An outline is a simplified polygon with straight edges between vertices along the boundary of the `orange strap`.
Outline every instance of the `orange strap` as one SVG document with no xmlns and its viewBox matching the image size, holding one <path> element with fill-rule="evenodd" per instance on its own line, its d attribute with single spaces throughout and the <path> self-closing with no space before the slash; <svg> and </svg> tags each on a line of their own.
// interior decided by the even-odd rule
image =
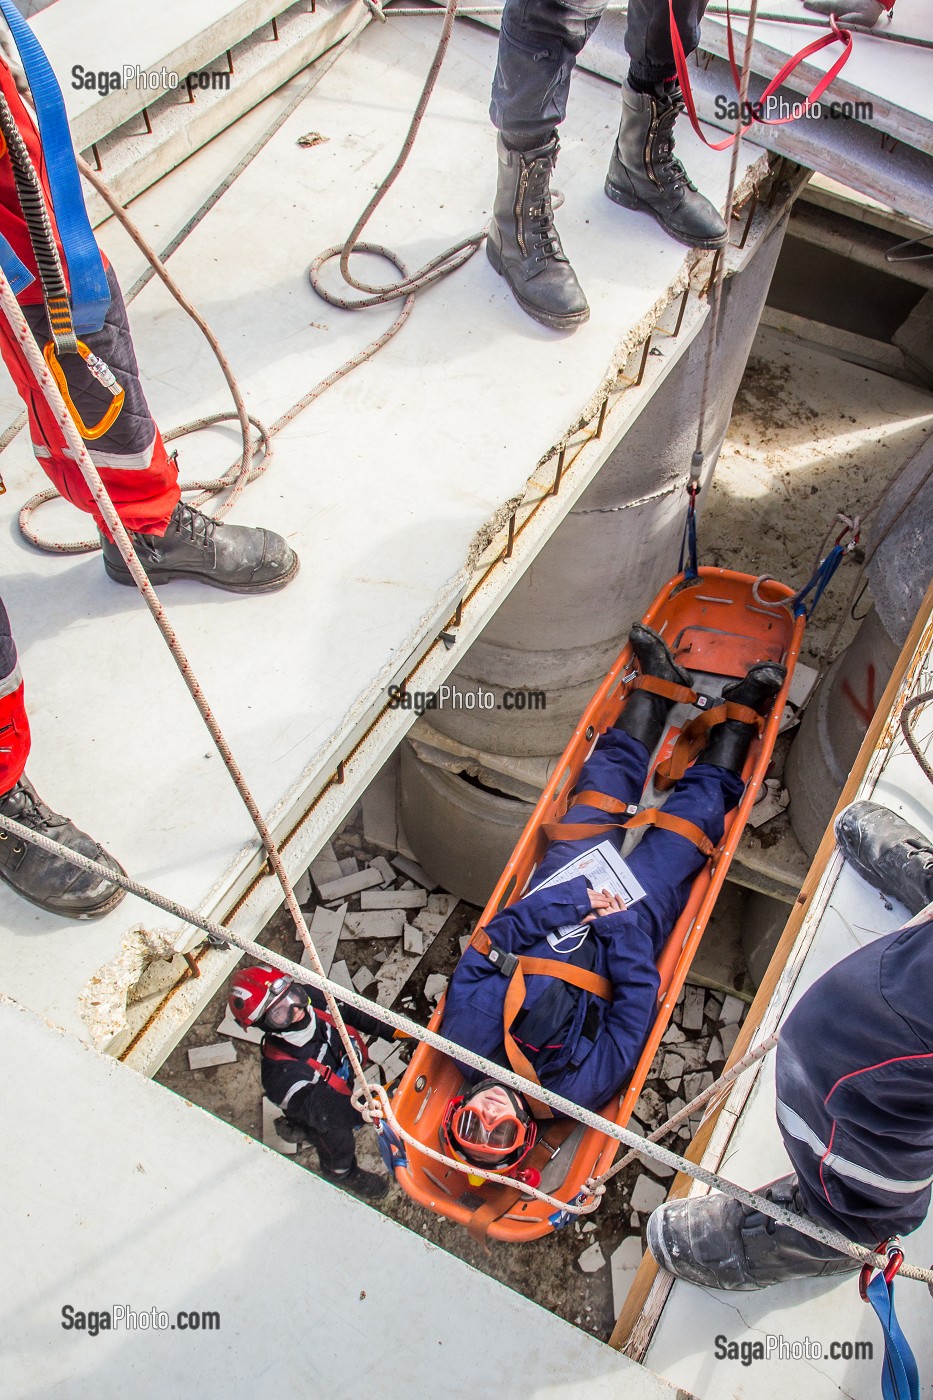
<svg viewBox="0 0 933 1400">
<path fill-rule="evenodd" d="M 657 695 L 675 703 L 692 704 L 696 703 L 698 696 L 696 691 L 687 687 L 646 674 L 641 674 L 633 684 L 632 690 L 643 690 L 649 693 Z"/>
<path fill-rule="evenodd" d="M 614 829 L 634 829 L 647 826 L 668 830 L 689 840 L 708 858 L 713 854 L 715 848 L 699 826 L 682 818 L 665 813 L 663 809 L 649 808 L 621 822 L 591 823 L 543 823 L 541 829 L 548 840 L 574 840 L 603 835 Z M 582 803 L 609 812 L 626 812 L 628 807 L 618 800 L 590 790 L 573 796 L 572 803 Z M 739 706 L 733 706 L 744 715 L 754 713 Z M 708 716 L 702 715 L 697 718 L 704 721 Z"/>
<path fill-rule="evenodd" d="M 657 766 L 654 775 L 655 788 L 665 790 L 674 785 L 684 774 L 687 768 L 704 746 L 710 729 L 728 719 L 751 725 L 760 733 L 764 725 L 764 718 L 751 708 L 727 701 L 695 716 L 681 731 L 669 757 Z"/>
<path fill-rule="evenodd" d="M 715 848 L 713 844 L 699 826 L 683 818 L 667 813 L 664 809 L 653 808 L 644 810 L 624 824 L 631 829 L 646 826 L 650 826 L 669 831 L 682 837 L 693 843 L 703 855 L 709 858 L 714 854 Z"/>
</svg>

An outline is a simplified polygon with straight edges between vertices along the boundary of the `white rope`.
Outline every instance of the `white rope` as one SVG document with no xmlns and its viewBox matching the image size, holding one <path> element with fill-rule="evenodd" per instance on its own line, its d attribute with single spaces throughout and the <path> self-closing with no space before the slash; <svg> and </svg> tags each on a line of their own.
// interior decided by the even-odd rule
<svg viewBox="0 0 933 1400">
<path fill-rule="evenodd" d="M 669 1150 L 518 1075 L 435 1032 L 332 981 L 324 975 L 315 950 L 316 968 L 307 968 L 223 926 L 128 877 L 63 846 L 0 813 L 0 828 L 107 880 L 212 936 L 217 941 L 230 943 L 256 959 L 292 976 L 297 982 L 315 987 L 330 997 L 365 1012 L 408 1037 L 423 1042 L 452 1059 L 544 1103 L 554 1111 L 733 1198 L 776 1221 L 862 1263 L 884 1269 L 887 1258 L 803 1218 Z M 933 1285 L 933 1270 L 903 1264 L 900 1275 Z M 375 1114 L 381 1110 L 377 1086 L 365 1085 Z M 443 1158 L 448 1165 L 463 1169 L 456 1159 Z M 339 1010 L 334 1019 L 343 1024 Z"/>
</svg>

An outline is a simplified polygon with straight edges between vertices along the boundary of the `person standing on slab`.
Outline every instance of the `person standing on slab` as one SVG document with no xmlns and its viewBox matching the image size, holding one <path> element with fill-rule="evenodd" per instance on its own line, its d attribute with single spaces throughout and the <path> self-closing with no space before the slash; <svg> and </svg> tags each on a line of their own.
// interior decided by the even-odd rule
<svg viewBox="0 0 933 1400">
<path fill-rule="evenodd" d="M 0 266 L 17 299 L 148 577 L 156 585 L 183 578 L 238 593 L 267 593 L 286 586 L 298 573 L 299 559 L 282 536 L 265 529 L 220 523 L 181 500 L 175 457 L 168 454 L 143 392 L 126 310 L 115 274 L 95 241 L 87 216 L 61 94 L 44 53 L 9 0 L 0 0 L 0 7 L 24 62 L 21 68 L 0 44 Z M 31 742 L 21 673 L 7 611 L 0 602 L 0 813 L 118 872 L 123 869 L 96 841 L 45 804 L 24 774 Z M 100 533 L 104 568 L 109 578 L 124 585 L 134 582 L 101 516 L 62 429 L 37 384 L 27 358 L 8 321 L 0 315 L 0 353 L 28 410 L 29 430 L 36 459 L 63 498 L 93 517 Z M 124 898 L 122 888 L 4 832 L 0 834 L 0 880 L 42 910 L 76 919 L 99 918 Z M 22 98 L 34 83 L 33 106 Z"/>
<path fill-rule="evenodd" d="M 522 309 L 542 324 L 557 329 L 572 329 L 589 318 L 589 306 L 554 225 L 550 181 L 559 150 L 558 127 L 565 118 L 571 79 L 577 56 L 595 31 L 608 0 L 505 0 L 489 115 L 498 131 L 498 183 L 486 247 L 491 266 L 504 277 Z M 625 44 L 631 65 L 622 87 L 622 115 L 605 182 L 605 193 L 614 203 L 651 215 L 671 237 L 691 247 L 716 250 L 727 243 L 727 228 L 715 206 L 695 187 L 674 151 L 673 127 L 684 106 L 675 65 L 667 0 L 629 0 Z M 706 0 L 672 0 L 677 28 L 686 53 L 696 50 Z"/>
<path fill-rule="evenodd" d="M 928 1215 L 933 1179 L 933 842 L 885 807 L 859 801 L 837 818 L 836 836 L 845 858 L 869 884 L 901 902 L 916 917 L 900 930 L 874 939 L 834 966 L 809 988 L 785 1021 L 776 1053 L 777 1121 L 794 1171 L 759 1190 L 768 1200 L 871 1249 L 916 1229 Z M 839 1274 L 859 1269 L 859 1262 L 718 1192 L 707 1196 L 664 1203 L 649 1218 L 646 1242 L 657 1263 L 675 1276 L 708 1287 L 743 1292 L 794 1279 Z"/>
</svg>

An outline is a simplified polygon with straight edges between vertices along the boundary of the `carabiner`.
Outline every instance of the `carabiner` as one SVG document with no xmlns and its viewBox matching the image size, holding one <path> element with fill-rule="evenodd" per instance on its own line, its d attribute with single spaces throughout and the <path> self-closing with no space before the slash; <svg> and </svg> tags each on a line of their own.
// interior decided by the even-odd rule
<svg viewBox="0 0 933 1400">
<path fill-rule="evenodd" d="M 904 1252 L 897 1246 L 894 1236 L 879 1246 L 876 1253 L 884 1247 L 889 1261 L 882 1272 L 886 1285 L 890 1286 L 901 1267 L 904 1261 Z M 860 1296 L 863 1301 L 868 1301 L 867 1291 L 875 1267 L 867 1263 L 860 1270 L 858 1287 Z"/>
<path fill-rule="evenodd" d="M 119 416 L 125 402 L 125 391 L 118 383 L 107 365 L 81 340 L 77 340 L 77 352 L 87 363 L 89 371 L 113 396 L 113 402 L 96 425 L 89 427 L 85 424 L 71 397 L 68 384 L 60 364 L 54 342 L 50 341 L 44 346 L 43 355 L 81 437 L 87 441 L 95 440 L 103 436 L 115 422 Z"/>
</svg>

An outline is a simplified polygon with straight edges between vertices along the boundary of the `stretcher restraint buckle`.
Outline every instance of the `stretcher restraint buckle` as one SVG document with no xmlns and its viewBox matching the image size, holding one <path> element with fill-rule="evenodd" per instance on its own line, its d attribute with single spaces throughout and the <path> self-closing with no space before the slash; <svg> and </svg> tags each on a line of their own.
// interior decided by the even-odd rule
<svg viewBox="0 0 933 1400">
<path fill-rule="evenodd" d="M 705 712 L 721 702 L 721 696 L 715 696 L 702 693 L 697 691 L 693 703 L 696 708 Z"/>
<path fill-rule="evenodd" d="M 113 426 L 122 411 L 125 399 L 125 391 L 119 384 L 106 364 L 81 340 L 75 340 L 75 352 L 85 360 L 89 373 L 112 394 L 112 402 L 97 424 L 89 427 L 84 422 L 72 399 L 67 381 L 59 361 L 61 346 L 55 336 L 55 322 L 51 303 L 49 303 L 49 315 L 53 338 L 44 347 L 43 354 L 72 419 L 82 438 L 87 441 L 99 439 Z"/>
<path fill-rule="evenodd" d="M 519 966 L 519 960 L 516 955 L 491 945 L 487 954 L 488 961 L 503 975 L 510 980 Z"/>
</svg>

